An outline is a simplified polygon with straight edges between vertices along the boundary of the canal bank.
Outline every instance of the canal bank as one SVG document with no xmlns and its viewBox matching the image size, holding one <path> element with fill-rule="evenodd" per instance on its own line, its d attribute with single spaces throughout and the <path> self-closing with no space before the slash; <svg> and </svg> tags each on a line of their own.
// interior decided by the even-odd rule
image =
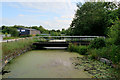
<svg viewBox="0 0 120 80">
<path fill-rule="evenodd" d="M 1 43 L 2 45 L 1 44 L 2 49 L 1 47 L 2 52 L 1 55 L 2 55 L 2 59 L 0 60 L 2 64 L 2 66 L 0 66 L 1 70 L 8 62 L 9 64 L 9 60 L 10 61 L 18 56 L 19 56 L 24 53 L 30 50 L 32 50 L 33 45 L 32 44 L 38 39 L 32 38 L 25 38 L 27 39 L 22 39 L 11 42 L 5 42 Z"/>
<path fill-rule="evenodd" d="M 3 78 L 91 78 L 91 75 L 86 72 L 83 71 L 83 69 L 79 70 L 76 70 L 73 65 L 71 60 L 69 59 L 72 57 L 83 57 L 79 55 L 80 54 L 68 52 L 64 50 L 32 50 L 34 51 L 29 51 L 22 55 L 17 57 L 18 58 L 13 59 L 10 63 L 6 65 L 5 70 L 10 71 L 10 73 L 7 73 L 3 75 Z"/>
</svg>

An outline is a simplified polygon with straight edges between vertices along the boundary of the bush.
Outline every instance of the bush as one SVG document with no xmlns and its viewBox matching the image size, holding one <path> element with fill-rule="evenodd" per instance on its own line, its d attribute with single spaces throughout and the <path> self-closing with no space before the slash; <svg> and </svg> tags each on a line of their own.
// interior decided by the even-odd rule
<svg viewBox="0 0 120 80">
<path fill-rule="evenodd" d="M 115 21 L 113 26 L 112 24 L 112 28 L 111 26 L 108 32 L 108 37 L 109 35 L 108 41 L 109 43 L 117 45 L 120 45 L 120 21 L 119 20 L 117 21 Z"/>
<path fill-rule="evenodd" d="M 27 35 L 27 37 L 32 37 L 32 35 Z"/>
<path fill-rule="evenodd" d="M 15 39 L 19 37 L 4 37 L 3 40 L 11 39 Z"/>
<path fill-rule="evenodd" d="M 68 51 L 75 52 L 76 52 L 82 55 L 85 55 L 87 52 L 88 47 L 87 46 L 83 46 L 73 45 L 71 42 L 68 47 Z"/>
<path fill-rule="evenodd" d="M 109 49 L 108 47 L 108 51 L 109 53 L 108 58 L 114 63 L 120 63 L 120 47 L 115 45 L 112 45 L 112 47 L 111 45 Z"/>
<path fill-rule="evenodd" d="M 85 55 L 87 52 L 87 48 L 88 50 L 87 46 L 78 46 L 77 50 L 78 48 L 78 53 L 82 55 Z"/>
<path fill-rule="evenodd" d="M 89 48 L 96 48 L 96 49 L 100 48 L 105 47 L 105 40 L 102 38 L 98 38 L 94 39 L 94 40 L 90 42 Z"/>
<path fill-rule="evenodd" d="M 88 57 L 91 59 L 98 59 L 99 57 L 98 53 L 99 55 L 99 50 L 97 49 L 90 49 L 87 53 L 90 55 Z"/>
<path fill-rule="evenodd" d="M 86 53 L 90 54 L 89 57 L 90 58 L 95 59 L 102 58 L 106 58 L 110 60 L 114 63 L 119 63 L 120 61 L 120 47 L 115 45 L 112 45 L 112 46 L 100 48 L 101 49 L 88 49 L 90 50 Z"/>
<path fill-rule="evenodd" d="M 77 46 L 72 44 L 71 42 L 68 47 L 68 51 L 73 52 L 73 51 L 76 52 L 77 50 Z"/>
<path fill-rule="evenodd" d="M 41 36 L 38 34 L 36 34 L 36 36 Z"/>
</svg>

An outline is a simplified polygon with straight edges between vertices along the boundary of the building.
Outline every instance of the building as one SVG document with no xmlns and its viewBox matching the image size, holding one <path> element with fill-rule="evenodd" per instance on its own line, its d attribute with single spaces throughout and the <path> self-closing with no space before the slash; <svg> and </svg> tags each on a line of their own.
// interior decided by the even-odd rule
<svg viewBox="0 0 120 80">
<path fill-rule="evenodd" d="M 19 34 L 20 36 L 29 35 L 35 36 L 36 34 L 40 34 L 40 31 L 35 29 L 22 28 L 18 28 Z"/>
</svg>

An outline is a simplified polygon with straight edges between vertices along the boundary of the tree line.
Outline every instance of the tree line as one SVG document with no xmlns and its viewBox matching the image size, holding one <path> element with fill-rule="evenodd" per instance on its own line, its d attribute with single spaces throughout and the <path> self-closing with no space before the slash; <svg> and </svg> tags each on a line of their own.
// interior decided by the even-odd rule
<svg viewBox="0 0 120 80">
<path fill-rule="evenodd" d="M 50 34 L 52 36 L 60 36 L 61 34 L 65 34 L 65 29 L 59 30 L 53 30 L 55 29 L 49 30 L 42 27 L 44 26 L 38 26 L 40 27 L 36 26 L 32 26 L 32 27 L 17 25 L 11 26 L 4 26 L 4 25 L 0 28 L 2 29 L 2 33 L 8 35 L 6 34 L 11 34 L 12 37 L 18 37 L 19 36 L 19 32 L 16 30 L 19 28 L 26 28 L 39 30 L 41 33 L 42 34 Z M 38 33 L 37 35 L 39 35 Z"/>
<path fill-rule="evenodd" d="M 119 4 L 118 4 L 111 2 L 86 2 L 86 4 L 85 2 L 82 6 L 81 3 L 77 3 L 77 10 L 70 26 L 67 30 L 66 33 L 69 35 L 82 35 L 82 36 L 86 35 L 90 36 L 89 35 L 91 36 L 93 35 L 102 36 L 106 36 L 108 32 L 110 27 L 115 23 L 112 22 L 114 22 L 119 19 L 120 19 L 120 9 Z"/>
</svg>

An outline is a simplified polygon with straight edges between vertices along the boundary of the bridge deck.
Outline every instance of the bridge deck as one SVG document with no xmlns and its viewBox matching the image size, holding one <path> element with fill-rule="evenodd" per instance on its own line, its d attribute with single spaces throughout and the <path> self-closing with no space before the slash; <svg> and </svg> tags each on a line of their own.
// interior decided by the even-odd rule
<svg viewBox="0 0 120 80">
<path fill-rule="evenodd" d="M 33 44 L 34 46 L 35 44 L 36 48 L 49 47 L 68 47 L 69 43 L 72 43 L 78 45 L 89 45 L 90 42 L 86 41 L 88 42 L 83 41 L 85 42 L 37 42 Z"/>
</svg>

